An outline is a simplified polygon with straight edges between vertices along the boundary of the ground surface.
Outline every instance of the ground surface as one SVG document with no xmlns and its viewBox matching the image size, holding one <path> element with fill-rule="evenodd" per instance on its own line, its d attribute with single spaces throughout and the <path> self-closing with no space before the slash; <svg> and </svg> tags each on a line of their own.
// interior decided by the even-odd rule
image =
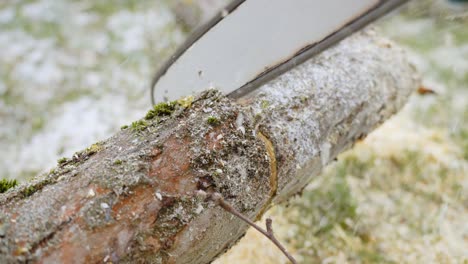
<svg viewBox="0 0 468 264">
<path fill-rule="evenodd" d="M 422 73 L 425 86 L 437 92 L 430 95 L 414 95 L 403 111 L 345 154 L 322 175 L 311 182 L 302 196 L 293 199 L 288 206 L 279 206 L 270 211 L 279 237 L 300 261 L 307 263 L 468 263 L 468 124 L 468 14 L 449 7 L 437 8 L 419 0 L 416 7 L 380 22 L 380 31 L 407 48 L 411 59 Z M 149 107 L 148 83 L 155 69 L 186 36 L 187 26 L 176 19 L 168 1 L 18 1 L 0 2 L 0 165 L 1 177 L 24 180 L 53 166 L 59 157 L 66 156 L 114 133 L 123 125 L 142 116 Z M 230 252 L 216 263 L 287 263 L 278 251 L 256 232 L 249 231 L 247 236 Z"/>
</svg>

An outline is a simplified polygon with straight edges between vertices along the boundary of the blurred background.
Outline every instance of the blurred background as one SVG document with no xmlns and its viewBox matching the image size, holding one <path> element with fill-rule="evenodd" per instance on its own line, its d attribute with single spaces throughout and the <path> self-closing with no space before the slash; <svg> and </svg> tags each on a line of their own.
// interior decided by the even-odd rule
<svg viewBox="0 0 468 264">
<path fill-rule="evenodd" d="M 380 33 L 405 47 L 411 60 L 423 75 L 423 87 L 413 95 L 403 110 L 351 150 L 345 153 L 320 176 L 314 178 L 301 197 L 296 197 L 287 204 L 275 207 L 267 215 L 273 217 L 276 235 L 302 263 L 468 263 L 468 5 L 467 1 L 427 0 L 413 0 L 410 4 L 384 18 L 374 25 Z M 157 1 L 93 0 L 7 0 L 0 2 L 0 178 L 26 180 L 53 167 L 59 157 L 68 156 L 119 131 L 121 126 L 139 118 L 150 108 L 149 83 L 155 71 L 196 26 L 205 21 L 228 0 L 161 0 Z M 268 240 L 251 230 L 235 247 L 215 263 L 287 263 L 285 259 Z"/>
</svg>

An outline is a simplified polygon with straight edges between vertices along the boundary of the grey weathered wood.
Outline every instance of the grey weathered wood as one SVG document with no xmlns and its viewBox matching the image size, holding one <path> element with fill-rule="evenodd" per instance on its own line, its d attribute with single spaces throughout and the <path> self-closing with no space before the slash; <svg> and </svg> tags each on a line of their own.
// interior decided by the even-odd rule
<svg viewBox="0 0 468 264">
<path fill-rule="evenodd" d="M 95 262 L 208 263 L 231 247 L 246 232 L 246 225 L 210 202 L 205 200 L 198 190 L 218 191 L 238 210 L 252 219 L 258 218 L 271 204 L 284 201 L 302 189 L 310 179 L 341 152 L 363 137 L 401 108 L 410 94 L 419 84 L 418 77 L 401 49 L 369 30 L 356 35 L 264 86 L 256 95 L 233 102 L 214 91 L 204 92 L 187 108 L 180 106 L 169 116 L 162 116 L 147 120 L 136 129 L 128 128 L 61 163 L 53 171 L 0 196 L 0 263 L 35 262 L 91 263 Z"/>
</svg>

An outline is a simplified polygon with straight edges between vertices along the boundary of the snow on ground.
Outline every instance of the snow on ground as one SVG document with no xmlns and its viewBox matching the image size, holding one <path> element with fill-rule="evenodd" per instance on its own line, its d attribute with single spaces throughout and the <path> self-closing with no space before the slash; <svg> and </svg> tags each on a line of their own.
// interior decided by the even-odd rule
<svg viewBox="0 0 468 264">
<path fill-rule="evenodd" d="M 293 199 L 288 207 L 278 206 L 268 213 L 274 218 L 275 232 L 297 258 L 306 263 L 461 263 L 468 261 L 468 109 L 468 17 L 452 6 L 447 10 L 439 9 L 446 1 L 436 0 L 436 9 L 429 0 L 412 1 L 417 7 L 379 23 L 383 32 L 408 49 L 410 58 L 423 75 L 425 86 L 436 91 L 436 95 L 414 95 L 404 110 L 351 150 L 344 154 L 320 176 L 314 179 L 301 197 Z M 51 167 L 59 157 L 67 156 L 113 134 L 123 125 L 142 116 L 150 106 L 148 84 L 156 68 L 184 38 L 188 21 L 178 20 L 176 14 L 187 14 L 181 7 L 171 8 L 172 1 L 97 1 L 14 0 L 0 2 L 0 170 L 3 178 L 26 179 Z M 244 239 L 216 263 L 286 263 L 285 258 L 267 241 L 251 229 Z"/>
<path fill-rule="evenodd" d="M 121 126 L 141 116 L 150 106 L 148 85 L 155 68 L 175 45 L 183 40 L 184 35 L 175 22 L 175 17 L 165 2 L 154 3 L 149 1 L 113 3 L 104 4 L 104 1 L 66 1 L 42 0 L 38 1 L 17 1 L 9 3 L 0 3 L 0 91 L 0 116 L 2 125 L 0 129 L 0 170 L 5 178 L 25 179 L 51 167 L 59 157 L 68 155 L 114 133 Z"/>
</svg>

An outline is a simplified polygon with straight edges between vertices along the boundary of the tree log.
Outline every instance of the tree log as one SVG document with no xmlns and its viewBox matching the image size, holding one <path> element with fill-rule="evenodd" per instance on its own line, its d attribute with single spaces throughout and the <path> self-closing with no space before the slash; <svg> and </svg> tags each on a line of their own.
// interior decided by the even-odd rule
<svg viewBox="0 0 468 264">
<path fill-rule="evenodd" d="M 350 147 L 402 107 L 409 95 L 419 85 L 419 79 L 400 48 L 368 30 L 357 34 L 260 88 L 257 93 L 234 102 L 213 90 L 203 92 L 191 101 L 187 99 L 156 107 L 145 118 L 134 123 L 103 142 L 99 142 L 67 159 L 61 159 L 55 169 L 29 182 L 0 195 L 0 263 L 34 262 L 41 263 L 95 263 L 99 262 L 178 263 L 208 263 L 227 250 L 246 233 L 247 225 L 200 195 L 204 192 L 218 192 L 236 209 L 251 219 L 257 219 L 272 205 L 286 200 L 303 189 L 309 180 L 341 152 Z"/>
</svg>

